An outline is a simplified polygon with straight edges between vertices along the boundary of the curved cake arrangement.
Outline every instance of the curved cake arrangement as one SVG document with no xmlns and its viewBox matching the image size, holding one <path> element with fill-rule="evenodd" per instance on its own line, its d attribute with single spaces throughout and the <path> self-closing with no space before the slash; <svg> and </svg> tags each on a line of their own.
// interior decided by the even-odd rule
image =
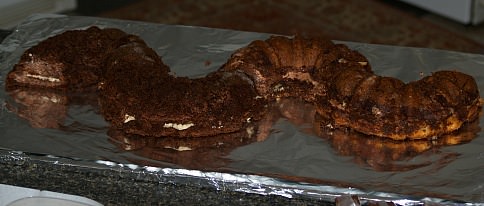
<svg viewBox="0 0 484 206">
<path fill-rule="evenodd" d="M 417 81 L 405 83 L 395 78 L 379 76 L 373 73 L 367 59 L 362 55 L 341 44 L 335 44 L 328 40 L 315 38 L 309 39 L 297 36 L 293 38 L 274 36 L 264 41 L 257 40 L 234 52 L 228 61 L 218 70 L 202 78 L 194 79 L 173 76 L 157 54 L 139 37 L 127 34 L 117 29 L 102 29 L 92 27 L 85 30 L 68 31 L 62 34 L 52 37 L 25 51 L 19 62 L 7 76 L 6 87 L 8 91 L 17 88 L 43 88 L 73 92 L 98 92 L 103 116 L 117 129 L 129 135 L 157 137 L 203 137 L 245 131 L 251 133 L 250 129 L 268 112 L 268 105 L 286 98 L 294 98 L 312 104 L 323 123 L 319 124 L 325 129 L 348 128 L 364 134 L 389 138 L 396 140 L 433 138 L 456 131 L 466 123 L 477 119 L 481 104 L 477 85 L 473 77 L 456 71 L 439 71 Z"/>
</svg>

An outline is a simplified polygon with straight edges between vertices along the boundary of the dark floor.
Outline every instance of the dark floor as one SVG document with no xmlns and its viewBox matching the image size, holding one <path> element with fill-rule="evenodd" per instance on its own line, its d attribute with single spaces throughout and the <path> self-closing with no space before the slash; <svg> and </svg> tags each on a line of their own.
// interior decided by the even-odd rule
<svg viewBox="0 0 484 206">
<path fill-rule="evenodd" d="M 390 0 L 348 0 L 344 1 L 334 0 L 317 1 L 303 0 L 295 2 L 288 0 L 247 1 L 241 0 L 218 0 L 200 2 L 195 0 L 128 0 L 116 1 L 112 0 L 100 1 L 89 0 L 80 2 L 78 8 L 73 14 L 144 21 L 168 24 L 178 24 L 271 33 L 290 35 L 301 34 L 326 36 L 331 39 L 404 46 L 433 48 L 474 53 L 484 53 L 484 24 L 476 26 L 464 25 L 398 1 Z"/>
</svg>

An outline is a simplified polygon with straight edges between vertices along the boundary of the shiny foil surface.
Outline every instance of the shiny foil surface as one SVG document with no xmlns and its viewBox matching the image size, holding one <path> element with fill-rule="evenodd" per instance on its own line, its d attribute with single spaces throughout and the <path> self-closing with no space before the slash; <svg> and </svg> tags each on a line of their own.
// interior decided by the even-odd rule
<svg viewBox="0 0 484 206">
<path fill-rule="evenodd" d="M 205 186 L 251 193 L 280 195 L 291 198 L 295 194 L 332 201 L 339 196 L 356 195 L 363 201 L 391 201 L 398 205 L 420 205 L 426 203 L 484 205 L 484 138 L 481 130 L 484 120 L 470 123 L 457 133 L 434 140 L 404 141 L 399 142 L 369 137 L 346 130 L 338 130 L 328 133 L 313 130 L 310 122 L 305 120 L 312 115 L 310 106 L 289 101 L 281 103 L 279 113 L 268 118 L 271 125 L 266 135 L 251 141 L 232 143 L 219 147 L 210 146 L 183 151 L 191 141 L 172 143 L 168 140 L 129 138 L 110 130 L 109 125 L 99 113 L 96 96 L 70 98 L 68 103 L 65 95 L 53 92 L 23 90 L 8 94 L 5 90 L 5 78 L 25 50 L 50 36 L 74 29 L 84 29 L 94 25 L 103 28 L 113 27 L 141 37 L 159 54 L 175 75 L 198 78 L 218 69 L 236 49 L 243 47 L 254 40 L 268 38 L 270 34 L 177 25 L 167 25 L 87 17 L 73 17 L 45 14 L 36 14 L 26 19 L 0 44 L 0 154 L 3 160 L 16 161 L 20 159 L 39 158 L 48 163 L 90 167 L 94 170 L 102 168 L 115 168 L 126 173 L 152 175 L 162 182 L 165 177 L 176 178 L 178 182 L 193 181 Z M 406 82 L 414 81 L 437 70 L 457 70 L 471 75 L 476 79 L 483 97 L 484 83 L 484 55 L 419 48 L 400 47 L 349 42 L 336 42 L 345 44 L 365 55 L 377 75 L 396 77 Z M 212 145 L 231 137 L 215 137 L 205 141 Z M 33 103 L 24 101 L 29 96 L 41 97 L 44 101 Z M 300 115 L 294 120 L 289 116 Z M 286 109 L 293 112 L 287 116 Z M 49 122 L 61 123 L 52 126 Z M 44 115 L 37 111 L 47 111 Z"/>
</svg>

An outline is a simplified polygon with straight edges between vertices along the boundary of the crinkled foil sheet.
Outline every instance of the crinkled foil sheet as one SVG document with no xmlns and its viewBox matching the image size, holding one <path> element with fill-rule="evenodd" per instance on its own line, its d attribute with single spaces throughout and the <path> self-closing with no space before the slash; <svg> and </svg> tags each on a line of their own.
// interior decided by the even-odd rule
<svg viewBox="0 0 484 206">
<path fill-rule="evenodd" d="M 207 156 L 208 160 L 195 165 L 179 161 L 176 157 L 189 158 L 188 153 L 180 152 L 170 153 L 171 158 L 155 158 L 145 153 L 125 150 L 109 140 L 107 124 L 92 105 L 75 104 L 68 106 L 64 127 L 59 129 L 35 128 L 7 107 L 7 102 L 12 101 L 4 88 L 5 75 L 18 60 L 23 51 L 50 36 L 72 29 L 83 29 L 93 25 L 120 28 L 126 32 L 141 36 L 164 60 L 178 76 L 199 77 L 217 69 L 227 60 L 232 52 L 254 40 L 269 38 L 268 34 L 175 25 L 167 25 L 86 17 L 73 17 L 44 14 L 37 14 L 26 19 L 0 44 L 0 99 L 2 106 L 0 113 L 0 153 L 2 161 L 40 160 L 50 164 L 61 164 L 99 169 L 115 169 L 136 176 L 154 176 L 153 181 L 172 181 L 180 184 L 190 182 L 223 190 L 232 190 L 250 193 L 283 195 L 290 198 L 295 195 L 334 201 L 335 196 L 356 195 L 363 200 L 376 200 L 391 201 L 398 205 L 421 205 L 426 203 L 484 205 L 484 138 L 480 129 L 483 125 L 482 120 L 473 127 L 476 135 L 460 144 L 446 146 L 430 143 L 430 147 L 421 150 L 412 149 L 393 159 L 377 154 L 370 154 L 378 143 L 369 144 L 353 152 L 352 142 L 339 142 L 303 131 L 304 125 L 297 125 L 283 118 L 277 120 L 269 137 L 264 140 L 236 147 L 220 156 Z M 453 69 L 467 73 L 475 77 L 482 91 L 484 91 L 484 55 L 427 49 L 366 44 L 350 42 L 337 42 L 343 43 L 365 55 L 378 75 L 397 77 L 407 82 L 415 80 L 436 70 Z M 392 149 L 412 146 L 390 143 L 387 155 L 392 153 Z M 219 165 L 204 165 L 205 162 L 225 162 Z"/>
</svg>

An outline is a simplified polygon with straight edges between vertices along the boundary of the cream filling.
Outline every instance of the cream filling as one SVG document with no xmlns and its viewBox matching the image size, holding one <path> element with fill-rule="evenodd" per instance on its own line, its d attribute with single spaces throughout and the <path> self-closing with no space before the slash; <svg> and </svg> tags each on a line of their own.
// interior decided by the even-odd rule
<svg viewBox="0 0 484 206">
<path fill-rule="evenodd" d="M 186 124 L 170 123 L 166 123 L 162 126 L 165 128 L 173 128 L 177 130 L 185 130 L 195 125 L 196 124 L 190 123 Z"/>
<path fill-rule="evenodd" d="M 47 81 L 46 80 L 50 82 L 59 82 L 62 81 L 58 78 L 50 77 L 43 76 L 41 75 L 27 74 L 25 75 L 28 77 L 38 79 L 43 81 Z"/>
<path fill-rule="evenodd" d="M 318 82 L 313 80 L 309 73 L 305 72 L 287 72 L 283 77 L 283 78 L 290 79 L 296 79 L 302 81 L 310 82 L 311 83 L 315 86 L 319 85 L 319 83 Z"/>
<path fill-rule="evenodd" d="M 60 99 L 56 97 L 52 97 L 42 96 L 42 98 L 41 96 L 42 100 L 49 101 L 53 103 L 59 103 L 61 100 Z"/>
<path fill-rule="evenodd" d="M 124 122 L 122 123 L 127 123 L 131 121 L 136 120 L 134 116 L 127 114 L 125 114 L 124 118 Z"/>
</svg>

